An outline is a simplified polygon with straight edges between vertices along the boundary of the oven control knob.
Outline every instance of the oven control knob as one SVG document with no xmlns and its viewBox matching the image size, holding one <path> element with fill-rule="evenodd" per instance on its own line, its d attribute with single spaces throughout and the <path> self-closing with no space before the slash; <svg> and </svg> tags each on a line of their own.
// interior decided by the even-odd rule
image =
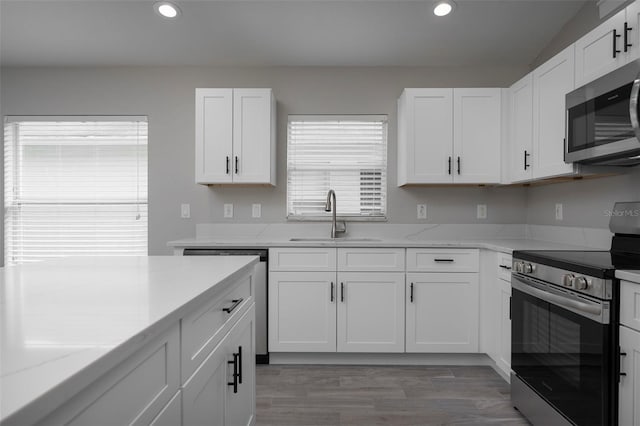
<svg viewBox="0 0 640 426">
<path fill-rule="evenodd" d="M 514 271 L 519 273 L 523 272 L 522 269 L 523 262 L 518 261 L 514 261 L 512 266 L 513 270 Z"/>
<path fill-rule="evenodd" d="M 527 264 L 523 264 L 524 269 L 523 272 L 526 273 L 533 273 L 535 269 L 534 265 L 533 265 L 530 263 L 525 263 Z"/>
<path fill-rule="evenodd" d="M 588 283 L 586 278 L 584 277 L 577 277 L 574 279 L 574 283 L 573 287 L 578 290 L 584 290 L 588 288 L 589 287 L 589 283 Z"/>
<path fill-rule="evenodd" d="M 572 287 L 574 286 L 575 276 L 572 274 L 566 274 L 563 276 L 563 280 L 562 282 L 563 286 L 568 287 Z"/>
</svg>

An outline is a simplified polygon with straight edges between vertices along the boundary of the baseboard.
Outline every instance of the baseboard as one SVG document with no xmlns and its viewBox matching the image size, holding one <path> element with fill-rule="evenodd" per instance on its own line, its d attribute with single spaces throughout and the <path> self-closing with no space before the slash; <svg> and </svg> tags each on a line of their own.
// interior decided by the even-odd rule
<svg viewBox="0 0 640 426">
<path fill-rule="evenodd" d="M 272 352 L 268 355 L 270 364 L 305 364 L 328 365 L 332 364 L 339 365 L 444 365 L 491 366 L 495 368 L 495 363 L 485 354 L 480 353 L 468 354 L 413 354 L 403 353 L 399 354 L 391 353 L 276 353 Z"/>
</svg>

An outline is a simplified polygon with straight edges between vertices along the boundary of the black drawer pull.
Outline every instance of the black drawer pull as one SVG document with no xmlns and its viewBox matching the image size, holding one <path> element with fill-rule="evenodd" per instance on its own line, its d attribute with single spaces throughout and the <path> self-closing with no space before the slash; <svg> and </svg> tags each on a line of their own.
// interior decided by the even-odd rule
<svg viewBox="0 0 640 426">
<path fill-rule="evenodd" d="M 511 270 L 512 268 L 510 266 L 504 265 L 499 265 L 499 267 L 507 270 Z"/>
<path fill-rule="evenodd" d="M 618 53 L 622 53 L 621 52 L 618 48 L 617 50 L 617 39 L 622 36 L 619 34 L 617 34 L 617 30 L 615 28 L 613 31 L 613 56 L 614 60 L 616 58 Z"/>
<path fill-rule="evenodd" d="M 234 365 L 232 377 L 233 377 L 233 381 L 231 382 L 227 382 L 228 386 L 233 386 L 233 393 L 238 393 L 238 380 L 239 376 L 238 371 L 238 354 L 234 353 L 233 356 L 233 361 L 228 361 L 228 364 L 232 364 Z"/>
<path fill-rule="evenodd" d="M 632 45 L 632 44 L 628 42 L 629 37 L 629 33 L 632 29 L 633 28 L 629 26 L 627 22 L 625 22 L 624 25 L 624 52 L 627 52 Z"/>
<path fill-rule="evenodd" d="M 242 375 L 243 377 L 242 370 L 242 346 L 239 346 L 238 349 L 238 365 L 239 381 L 240 385 L 242 382 Z"/>
<path fill-rule="evenodd" d="M 241 299 L 236 299 L 232 300 L 232 304 L 233 303 L 230 307 L 226 308 L 223 308 L 223 311 L 227 313 L 231 313 L 234 310 L 243 302 L 243 298 L 239 298 Z"/>
<path fill-rule="evenodd" d="M 447 259 L 439 258 L 435 258 L 434 261 L 437 262 L 454 262 L 454 259 Z"/>
</svg>

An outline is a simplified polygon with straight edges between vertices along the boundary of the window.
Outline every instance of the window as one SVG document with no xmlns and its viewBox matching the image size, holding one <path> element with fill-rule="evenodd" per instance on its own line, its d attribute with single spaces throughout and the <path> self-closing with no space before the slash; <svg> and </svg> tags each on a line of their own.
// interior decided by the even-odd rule
<svg viewBox="0 0 640 426">
<path fill-rule="evenodd" d="M 386 116 L 289 116 L 288 127 L 287 171 L 287 215 L 289 219 L 321 220 L 331 215 L 325 211 L 326 196 L 329 189 L 335 189 L 337 200 L 337 215 L 345 219 L 355 219 L 384 220 L 386 216 L 386 179 L 387 123 Z"/>
<path fill-rule="evenodd" d="M 4 171 L 5 185 L 4 205 L 5 209 L 5 264 L 15 264 L 68 256 L 147 255 L 147 118 L 135 117 L 7 117 L 5 121 Z"/>
</svg>

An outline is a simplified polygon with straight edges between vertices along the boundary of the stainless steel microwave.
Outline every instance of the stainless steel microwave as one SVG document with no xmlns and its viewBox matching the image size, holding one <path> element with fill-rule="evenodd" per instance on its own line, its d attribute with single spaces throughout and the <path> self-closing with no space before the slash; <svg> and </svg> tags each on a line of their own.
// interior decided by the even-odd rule
<svg viewBox="0 0 640 426">
<path fill-rule="evenodd" d="M 566 95 L 566 110 L 567 122 L 564 160 L 568 163 L 574 162 L 601 165 L 633 165 L 640 164 L 640 133 L 638 111 L 638 97 L 640 86 L 640 61 L 634 61 L 592 82 L 573 91 Z"/>
</svg>

